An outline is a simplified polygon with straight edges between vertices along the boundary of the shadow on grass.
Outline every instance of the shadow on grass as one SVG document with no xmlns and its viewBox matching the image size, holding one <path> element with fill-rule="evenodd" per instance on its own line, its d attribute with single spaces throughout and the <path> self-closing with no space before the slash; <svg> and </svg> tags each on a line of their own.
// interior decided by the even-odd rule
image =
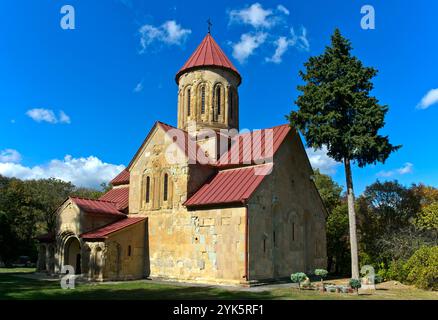
<svg viewBox="0 0 438 320">
<path fill-rule="evenodd" d="M 117 284 L 78 284 L 75 289 L 67 290 L 60 289 L 60 283 L 24 278 L 11 274 L 0 274 L 0 299 L 30 299 L 53 300 L 118 300 L 151 300 L 174 299 L 188 300 L 215 299 L 241 299 L 245 300 L 254 299 L 265 299 L 282 298 L 277 295 L 273 296 L 269 291 L 257 292 L 234 291 L 221 289 L 214 287 L 184 287 L 159 284 L 154 284 L 141 281 Z"/>
</svg>

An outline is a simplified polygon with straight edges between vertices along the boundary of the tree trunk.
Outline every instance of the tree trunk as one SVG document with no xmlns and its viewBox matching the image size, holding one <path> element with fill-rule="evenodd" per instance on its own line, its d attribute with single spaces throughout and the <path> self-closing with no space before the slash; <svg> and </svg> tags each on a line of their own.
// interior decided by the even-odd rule
<svg viewBox="0 0 438 320">
<path fill-rule="evenodd" d="M 351 258 L 351 271 L 353 279 L 359 279 L 359 275 L 358 252 L 357 243 L 356 222 L 354 200 L 354 194 L 352 177 L 350 161 L 349 159 L 344 159 L 347 189 L 347 197 L 349 220 L 349 232 L 350 236 Z"/>
</svg>

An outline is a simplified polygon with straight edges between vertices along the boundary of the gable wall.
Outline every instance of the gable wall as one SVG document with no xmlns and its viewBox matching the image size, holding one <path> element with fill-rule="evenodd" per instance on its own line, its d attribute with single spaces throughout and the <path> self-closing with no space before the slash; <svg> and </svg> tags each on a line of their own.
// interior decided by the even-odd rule
<svg viewBox="0 0 438 320">
<path fill-rule="evenodd" d="M 326 268 L 325 210 L 316 189 L 310 178 L 312 171 L 309 165 L 305 151 L 298 135 L 290 132 L 275 156 L 273 173 L 267 176 L 251 198 L 248 205 L 249 219 L 249 256 L 250 280 L 287 277 L 294 272 L 307 272 L 318 267 Z"/>
<path fill-rule="evenodd" d="M 71 232 L 78 236 L 83 233 L 93 230 L 110 223 L 119 219 L 118 217 L 114 217 L 102 214 L 95 214 L 85 213 L 79 209 L 79 207 L 69 200 L 59 209 L 57 217 L 57 234 L 60 234 L 64 232 Z"/>
<path fill-rule="evenodd" d="M 164 151 L 172 141 L 165 139 L 165 132 L 158 128 L 151 136 L 137 160 L 131 168 L 129 214 L 135 217 L 139 215 L 149 217 L 145 236 L 148 240 L 147 247 L 148 252 L 145 256 L 145 273 L 151 277 L 220 283 L 238 283 L 244 275 L 244 208 L 224 209 L 216 209 L 189 211 L 182 205 L 186 200 L 188 195 L 193 194 L 213 174 L 214 170 L 206 166 L 190 165 L 185 162 L 177 164 L 169 164 L 164 155 Z M 168 172 L 169 178 L 168 202 L 163 200 L 163 174 Z M 151 177 L 150 203 L 145 203 L 145 182 L 147 174 Z"/>
</svg>

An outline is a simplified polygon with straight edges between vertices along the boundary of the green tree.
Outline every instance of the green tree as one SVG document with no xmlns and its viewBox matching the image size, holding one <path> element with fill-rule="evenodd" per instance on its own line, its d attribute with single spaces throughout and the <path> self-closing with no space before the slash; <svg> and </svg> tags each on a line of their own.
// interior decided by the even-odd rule
<svg viewBox="0 0 438 320">
<path fill-rule="evenodd" d="M 420 198 L 411 188 L 407 188 L 396 181 L 392 181 L 380 182 L 378 179 L 376 182 L 366 187 L 366 188 L 362 196 L 365 204 L 370 212 L 374 216 L 381 231 L 382 232 L 390 231 L 390 229 L 398 229 L 410 225 L 410 220 L 416 216 L 420 209 Z"/>
<path fill-rule="evenodd" d="M 306 83 L 297 87 L 302 93 L 298 98 L 296 102 L 299 109 L 290 113 L 289 118 L 291 125 L 298 128 L 304 136 L 309 147 L 318 148 L 327 147 L 328 155 L 337 161 L 344 163 L 346 180 L 350 235 L 352 278 L 359 278 L 359 273 L 353 181 L 352 177 L 351 164 L 355 162 L 359 167 L 378 162 L 384 162 L 393 151 L 397 150 L 401 146 L 392 146 L 387 136 L 378 135 L 378 131 L 384 126 L 384 117 L 388 110 L 388 106 L 380 105 L 375 97 L 369 95 L 373 87 L 371 80 L 377 73 L 376 69 L 369 67 L 365 67 L 359 59 L 351 55 L 352 48 L 350 41 L 343 37 L 337 28 L 331 38 L 331 46 L 326 47 L 325 52 L 319 56 L 312 57 L 305 63 L 306 71 L 300 71 L 300 75 Z"/>
<path fill-rule="evenodd" d="M 326 225 L 327 239 L 328 270 L 333 271 L 337 274 L 347 274 L 350 270 L 348 266 L 350 258 L 349 249 L 349 240 L 348 231 L 349 229 L 348 212 L 347 204 L 345 203 L 334 208 L 331 214 L 328 216 Z"/>
<path fill-rule="evenodd" d="M 438 290 L 438 246 L 434 246 L 428 247 L 424 246 L 417 250 L 404 266 L 407 273 L 407 280 L 415 285 L 420 288 Z"/>
<path fill-rule="evenodd" d="M 323 285 L 324 278 L 326 278 L 328 274 L 328 271 L 324 269 L 315 269 L 314 273 L 315 275 L 320 277 L 321 283 Z"/>
<path fill-rule="evenodd" d="M 98 190 L 86 188 L 81 187 L 83 188 L 78 188 L 70 194 L 73 196 L 90 199 L 96 199 L 100 198 L 103 194 L 103 192 Z"/>
<path fill-rule="evenodd" d="M 343 188 L 337 183 L 329 176 L 320 172 L 319 169 L 314 169 L 314 181 L 317 188 L 320 194 L 326 208 L 330 215 L 333 209 L 341 203 L 341 193 Z"/>
<path fill-rule="evenodd" d="M 56 221 L 56 210 L 69 195 L 73 195 L 91 198 L 97 198 L 101 196 L 103 192 L 92 189 L 82 188 L 77 188 L 71 183 L 55 179 L 46 179 L 22 181 L 18 179 L 0 176 L 0 260 L 9 263 L 21 255 L 28 255 L 35 260 L 37 254 L 35 236 L 55 229 Z"/>
<path fill-rule="evenodd" d="M 418 227 L 422 229 L 425 229 L 434 231 L 438 231 L 438 201 L 437 201 L 423 207 L 419 213 L 414 223 Z"/>
<path fill-rule="evenodd" d="M 419 198 L 421 208 L 418 213 L 415 219 L 414 223 L 417 228 L 425 230 L 429 230 L 433 233 L 435 233 L 435 237 L 437 237 L 438 229 L 438 189 L 431 186 L 427 186 L 423 184 L 416 185 L 414 184 L 411 188 L 412 192 Z"/>
<path fill-rule="evenodd" d="M 438 202 L 438 189 L 434 187 L 430 186 L 427 186 L 421 183 L 419 184 L 413 184 L 411 187 L 412 190 L 417 196 L 420 200 L 420 203 L 422 207 L 432 204 L 434 202 Z"/>
<path fill-rule="evenodd" d="M 291 281 L 294 283 L 298 283 L 299 289 L 301 289 L 301 282 L 303 282 L 307 277 L 306 273 L 298 272 L 296 273 L 291 274 Z"/>
</svg>

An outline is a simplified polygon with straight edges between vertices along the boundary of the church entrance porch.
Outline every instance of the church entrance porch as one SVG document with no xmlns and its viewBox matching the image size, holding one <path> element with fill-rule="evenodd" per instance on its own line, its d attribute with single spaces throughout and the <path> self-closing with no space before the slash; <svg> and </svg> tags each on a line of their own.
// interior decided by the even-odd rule
<svg viewBox="0 0 438 320">
<path fill-rule="evenodd" d="M 81 266 L 81 262 L 82 258 L 81 253 L 81 246 L 79 240 L 75 237 L 70 237 L 66 242 L 64 246 L 64 265 L 68 265 L 72 266 L 75 270 L 75 274 L 81 274 L 82 267 Z"/>
</svg>

